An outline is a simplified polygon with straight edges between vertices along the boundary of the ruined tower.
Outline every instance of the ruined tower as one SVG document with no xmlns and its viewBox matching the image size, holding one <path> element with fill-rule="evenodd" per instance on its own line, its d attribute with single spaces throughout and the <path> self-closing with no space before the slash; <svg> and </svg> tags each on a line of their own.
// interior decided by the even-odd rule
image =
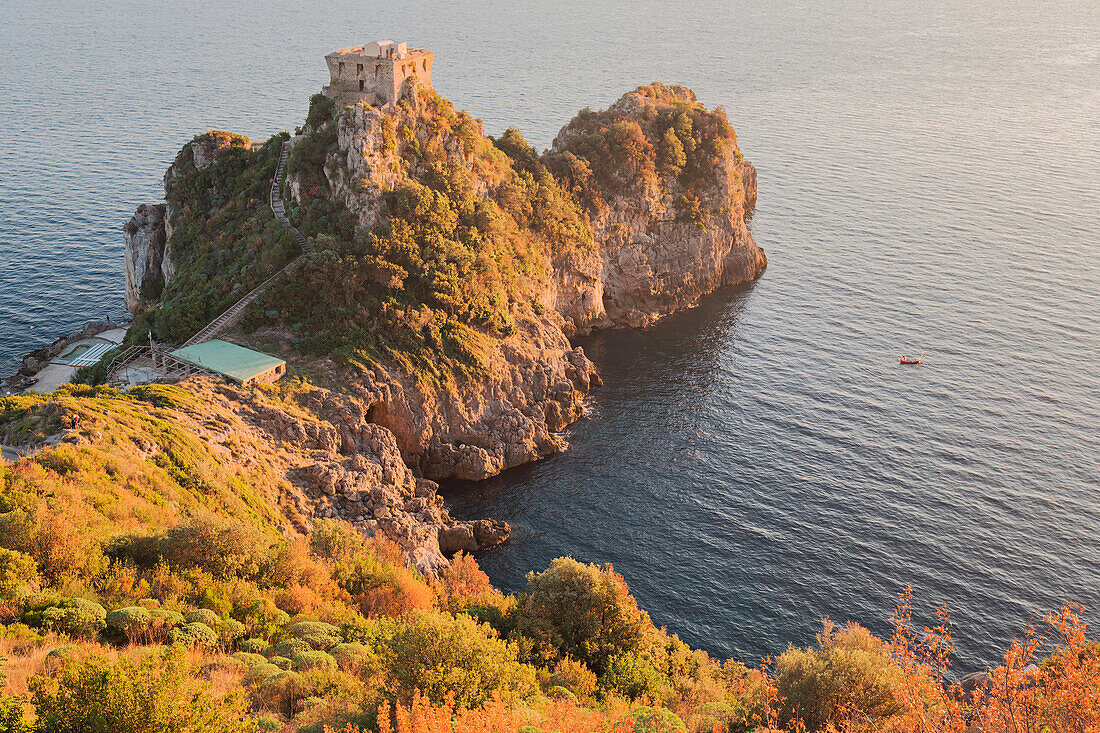
<svg viewBox="0 0 1100 733">
<path fill-rule="evenodd" d="M 375 106 L 381 106 L 398 100 L 407 82 L 420 84 L 432 89 L 431 70 L 434 54 L 426 49 L 410 49 L 405 42 L 398 43 L 386 40 L 373 42 L 360 46 L 343 49 L 329 54 L 325 57 L 330 73 L 330 84 L 322 89 L 324 95 L 340 103 L 348 104 L 363 101 Z"/>
</svg>

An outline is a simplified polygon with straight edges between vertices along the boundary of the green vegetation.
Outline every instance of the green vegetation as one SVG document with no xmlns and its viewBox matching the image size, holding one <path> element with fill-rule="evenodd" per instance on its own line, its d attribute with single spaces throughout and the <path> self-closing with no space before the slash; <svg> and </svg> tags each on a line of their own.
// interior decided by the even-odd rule
<svg viewBox="0 0 1100 733">
<path fill-rule="evenodd" d="M 258 149 L 252 149 L 246 137 L 216 131 L 197 137 L 195 143 L 220 149 L 215 163 L 199 171 L 191 162 L 188 148 L 177 160 L 178 178 L 168 187 L 167 196 L 172 217 L 172 257 L 178 269 L 163 293 L 162 305 L 157 312 L 138 327 L 154 328 L 157 339 L 181 343 L 298 254 L 298 247 L 292 235 L 277 224 L 268 206 L 268 193 L 285 133 L 274 136 Z M 134 333 L 132 341 L 140 343 L 143 335 Z"/>
<path fill-rule="evenodd" d="M 301 205 L 290 212 L 312 244 L 294 276 L 270 289 L 249 322 L 250 326 L 284 324 L 299 336 L 295 347 L 308 354 L 333 355 L 350 362 L 387 361 L 418 377 L 439 380 L 485 371 L 493 341 L 513 335 L 535 288 L 545 286 L 550 258 L 593 245 L 591 231 L 574 201 L 560 189 L 545 167 L 528 159 L 517 164 L 505 152 L 516 153 L 525 144 L 514 130 L 505 135 L 502 151 L 481 134 L 474 120 L 434 93 L 425 93 L 414 108 L 407 103 L 381 121 L 383 165 L 401 175 L 381 196 L 382 223 L 370 229 L 358 227 L 354 216 L 333 195 L 323 167 L 336 146 L 336 123 L 322 100 L 312 101 L 306 136 L 296 145 L 288 163 L 288 175 L 300 182 Z M 479 191 L 485 181 L 493 181 L 487 196 Z"/>
<path fill-rule="evenodd" d="M 603 214 L 614 198 L 648 185 L 676 195 L 675 208 L 678 220 L 705 226 L 710 215 L 703 203 L 716 183 L 719 162 L 731 154 L 741 160 L 734 131 L 721 107 L 711 111 L 699 104 L 692 90 L 679 86 L 667 86 L 657 82 L 634 90 L 644 101 L 640 112 L 612 108 L 599 112 L 583 109 L 562 132 L 563 144 L 546 158 L 546 164 L 567 190 L 571 191 L 591 215 Z"/>
</svg>

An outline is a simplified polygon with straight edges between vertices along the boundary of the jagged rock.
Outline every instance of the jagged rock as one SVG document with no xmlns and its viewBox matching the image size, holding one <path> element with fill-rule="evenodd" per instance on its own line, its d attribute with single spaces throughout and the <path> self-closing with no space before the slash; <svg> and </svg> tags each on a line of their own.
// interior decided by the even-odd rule
<svg viewBox="0 0 1100 733">
<path fill-rule="evenodd" d="M 125 246 L 124 255 L 126 282 L 126 306 L 131 313 L 139 314 L 150 305 L 150 299 L 158 296 L 163 285 L 162 263 L 167 239 L 165 232 L 165 205 L 141 205 L 123 229 Z"/>
<path fill-rule="evenodd" d="M 459 551 L 471 553 L 478 551 L 478 546 L 473 527 L 466 523 L 460 523 L 445 527 L 440 527 L 438 541 L 442 554 L 449 556 Z"/>
<path fill-rule="evenodd" d="M 510 535 L 510 527 L 507 522 L 489 519 L 483 519 L 473 522 L 474 534 L 479 549 L 485 549 L 499 545 L 507 541 Z"/>
<path fill-rule="evenodd" d="M 510 527 L 506 522 L 489 519 L 457 522 L 439 528 L 438 539 L 439 548 L 444 555 L 450 556 L 459 551 L 471 553 L 497 546 L 507 541 L 510 535 Z"/>
</svg>

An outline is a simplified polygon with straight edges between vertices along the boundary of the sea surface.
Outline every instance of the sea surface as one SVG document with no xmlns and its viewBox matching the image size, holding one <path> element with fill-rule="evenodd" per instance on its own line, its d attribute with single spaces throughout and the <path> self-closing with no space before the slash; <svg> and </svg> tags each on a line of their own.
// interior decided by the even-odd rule
<svg viewBox="0 0 1100 733">
<path fill-rule="evenodd" d="M 961 671 L 992 663 L 1006 644 L 1046 610 L 1072 599 L 1100 610 L 1100 3 L 1090 0 L 902 1 L 733 0 L 501 2 L 176 2 L 141 0 L 3 0 L 0 13 L 0 367 L 9 372 L 19 355 L 94 318 L 123 316 L 122 227 L 138 204 L 162 200 L 160 178 L 182 144 L 202 129 L 229 129 L 260 139 L 302 123 L 309 95 L 326 82 L 325 52 L 381 37 L 434 49 L 437 90 L 483 119 L 490 134 L 515 124 L 541 150 L 580 107 L 605 107 L 635 85 L 655 80 L 690 85 L 707 106 L 724 105 L 746 155 L 759 169 L 759 201 L 752 227 L 771 264 L 759 283 L 718 293 L 646 331 L 601 333 L 582 341 L 607 383 L 591 395 L 588 417 L 569 431 L 570 451 L 477 486 L 448 491 L 456 515 L 504 518 L 514 526 L 514 541 L 480 559 L 495 582 L 514 590 L 559 554 L 614 565 L 655 620 L 698 647 L 748 661 L 811 641 L 822 617 L 857 621 L 885 633 L 896 593 L 911 584 L 920 621 L 942 604 L 953 611 Z M 921 368 L 896 364 L 902 351 L 926 355 Z"/>
</svg>

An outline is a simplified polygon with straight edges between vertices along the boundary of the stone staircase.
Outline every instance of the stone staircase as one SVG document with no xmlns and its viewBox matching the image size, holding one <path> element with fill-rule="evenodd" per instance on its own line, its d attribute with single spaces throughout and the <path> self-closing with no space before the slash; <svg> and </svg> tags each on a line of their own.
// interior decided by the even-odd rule
<svg viewBox="0 0 1100 733">
<path fill-rule="evenodd" d="M 223 313 L 185 342 L 184 347 L 204 342 L 212 339 L 236 325 L 244 314 L 249 305 L 279 277 L 295 266 L 297 257 L 283 268 L 271 276 Z M 307 240 L 298 229 L 294 227 L 286 216 L 285 207 L 280 194 L 290 147 L 290 140 L 283 142 L 276 172 L 269 194 L 269 206 L 281 225 L 292 232 L 303 252 L 307 249 Z"/>
</svg>

